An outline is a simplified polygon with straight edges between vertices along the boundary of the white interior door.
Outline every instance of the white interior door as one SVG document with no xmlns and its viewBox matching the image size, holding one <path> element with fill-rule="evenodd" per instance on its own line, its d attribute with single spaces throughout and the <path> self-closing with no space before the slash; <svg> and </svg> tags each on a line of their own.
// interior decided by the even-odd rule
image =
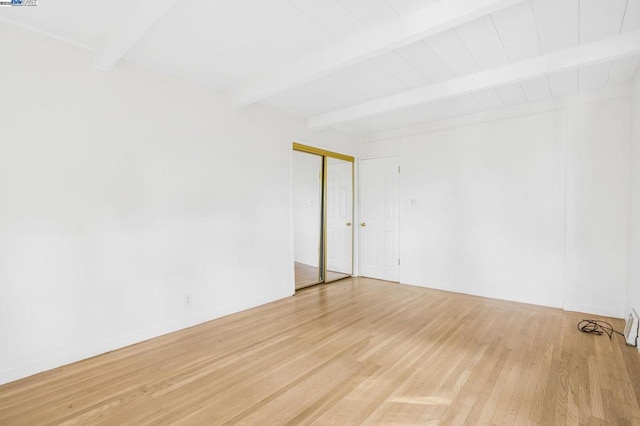
<svg viewBox="0 0 640 426">
<path fill-rule="evenodd" d="M 327 234 L 327 271 L 352 275 L 352 239 L 353 233 L 352 228 L 352 204 L 353 200 L 352 187 L 353 180 L 352 175 L 353 163 L 337 159 L 327 158 L 327 202 L 326 206 Z"/>
<path fill-rule="evenodd" d="M 399 282 L 399 160 L 397 156 L 384 158 L 361 160 L 360 165 L 360 224 L 359 228 L 360 244 L 360 275 L 373 278 Z"/>
</svg>

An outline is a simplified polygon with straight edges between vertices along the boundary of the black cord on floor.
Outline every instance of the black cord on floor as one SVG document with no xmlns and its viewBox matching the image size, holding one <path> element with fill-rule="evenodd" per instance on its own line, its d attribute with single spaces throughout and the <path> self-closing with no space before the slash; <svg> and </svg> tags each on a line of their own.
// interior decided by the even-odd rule
<svg viewBox="0 0 640 426">
<path fill-rule="evenodd" d="M 610 340 L 614 332 L 624 337 L 624 334 L 614 329 L 612 325 L 605 321 L 588 319 L 584 319 L 577 324 L 577 328 L 582 332 L 599 335 L 605 334 L 609 336 Z"/>
</svg>

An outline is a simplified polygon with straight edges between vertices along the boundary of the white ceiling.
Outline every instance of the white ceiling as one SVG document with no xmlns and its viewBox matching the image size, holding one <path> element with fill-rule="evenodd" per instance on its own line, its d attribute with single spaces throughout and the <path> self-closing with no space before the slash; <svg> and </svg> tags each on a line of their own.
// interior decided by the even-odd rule
<svg viewBox="0 0 640 426">
<path fill-rule="evenodd" d="M 333 127 L 356 134 L 365 134 L 579 92 L 590 91 L 627 82 L 637 73 L 640 53 L 640 0 L 170 0 L 140 0 L 134 3 L 117 0 L 106 2 L 79 0 L 40 0 L 38 8 L 0 8 L 0 20 L 10 21 L 94 51 L 96 67 L 110 69 L 123 58 L 230 93 L 239 109 L 256 101 L 309 119 L 310 127 Z"/>
</svg>

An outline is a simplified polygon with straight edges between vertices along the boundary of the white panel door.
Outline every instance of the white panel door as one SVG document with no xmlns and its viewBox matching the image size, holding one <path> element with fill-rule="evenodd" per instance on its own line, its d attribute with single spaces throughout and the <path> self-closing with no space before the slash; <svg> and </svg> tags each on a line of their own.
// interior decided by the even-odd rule
<svg viewBox="0 0 640 426">
<path fill-rule="evenodd" d="M 360 275 L 373 278 L 399 282 L 399 161 L 398 157 L 388 157 L 375 159 L 361 160 L 360 168 Z"/>
<path fill-rule="evenodd" d="M 327 231 L 327 271 L 351 275 L 352 271 L 352 204 L 353 196 L 352 192 L 353 180 L 352 173 L 353 163 L 331 158 L 327 158 L 327 192 L 326 209 Z"/>
</svg>

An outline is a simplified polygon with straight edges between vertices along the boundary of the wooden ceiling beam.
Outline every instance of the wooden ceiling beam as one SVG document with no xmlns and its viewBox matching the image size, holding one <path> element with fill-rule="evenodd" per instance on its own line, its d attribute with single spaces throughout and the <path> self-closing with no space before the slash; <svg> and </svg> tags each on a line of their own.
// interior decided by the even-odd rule
<svg viewBox="0 0 640 426">
<path fill-rule="evenodd" d="M 309 127 L 316 129 L 364 118 L 391 111 L 454 97 L 478 91 L 497 87 L 588 65 L 610 61 L 640 53 L 640 29 L 634 31 L 614 36 L 595 42 L 539 56 L 529 59 L 435 84 L 428 85 L 345 108 L 310 117 L 308 121 Z"/>
<path fill-rule="evenodd" d="M 358 33 L 348 39 L 339 41 L 323 50 L 312 53 L 282 66 L 280 70 L 247 85 L 234 96 L 233 104 L 238 107 L 247 106 L 342 69 L 392 51 L 401 47 L 482 17 L 520 2 L 524 0 L 446 0 L 435 4 L 407 17 L 400 18 L 387 25 Z"/>
<path fill-rule="evenodd" d="M 176 4 L 178 0 L 143 0 L 136 3 L 131 3 L 132 7 L 129 11 L 128 18 L 125 23 L 121 26 L 112 30 L 107 38 L 107 41 L 102 48 L 94 52 L 94 67 L 108 71 L 112 69 L 127 53 L 166 13 L 170 9 Z"/>
</svg>

